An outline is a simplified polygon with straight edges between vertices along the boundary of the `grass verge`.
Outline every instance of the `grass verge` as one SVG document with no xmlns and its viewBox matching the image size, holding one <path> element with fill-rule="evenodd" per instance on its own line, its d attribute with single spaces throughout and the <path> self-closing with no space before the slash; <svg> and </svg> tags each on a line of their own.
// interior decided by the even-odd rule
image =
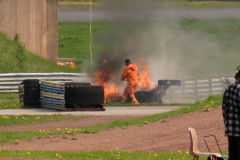
<svg viewBox="0 0 240 160">
<path fill-rule="evenodd" d="M 156 152 L 141 152 L 137 151 L 129 152 L 120 152 L 116 146 L 116 151 L 101 151 L 81 152 L 66 152 L 46 151 L 12 151 L 4 150 L 0 151 L 0 157 L 24 158 L 31 159 L 29 158 L 50 159 L 65 159 L 65 160 L 69 159 L 74 160 L 72 159 L 90 160 L 88 159 L 97 160 L 134 160 L 165 160 L 191 160 L 192 158 L 188 151 L 184 152 L 160 152 L 162 153 Z M 206 157 L 200 157 L 199 160 L 207 159 L 206 158 Z"/>
<path fill-rule="evenodd" d="M 69 115 L 56 114 L 52 115 L 17 115 L 19 116 L 11 115 L 0 115 L 0 126 L 11 125 L 36 124 L 50 122 L 54 122 L 68 120 L 77 120 L 89 117 L 90 116 L 75 116 Z"/>
<path fill-rule="evenodd" d="M 23 107 L 22 103 L 21 105 L 19 99 L 19 94 L 13 93 L 3 93 L 5 94 L 0 94 L 0 109 L 18 109 Z"/>
</svg>

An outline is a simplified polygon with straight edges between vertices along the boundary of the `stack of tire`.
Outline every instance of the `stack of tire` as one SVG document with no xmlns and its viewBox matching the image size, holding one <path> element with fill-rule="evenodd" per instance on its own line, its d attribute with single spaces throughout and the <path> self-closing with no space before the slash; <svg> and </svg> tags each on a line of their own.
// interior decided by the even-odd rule
<svg viewBox="0 0 240 160">
<path fill-rule="evenodd" d="M 96 109 L 103 108 L 104 100 L 104 90 L 102 86 L 97 86 L 89 84 L 91 83 L 85 82 L 57 82 L 45 81 L 41 81 L 41 101 L 42 107 L 46 108 L 50 108 L 58 110 L 86 110 L 95 108 Z"/>
<path fill-rule="evenodd" d="M 41 81 L 40 89 L 41 91 L 41 103 L 42 107 L 46 108 L 50 108 L 54 109 L 63 110 L 65 109 L 65 87 L 64 83 L 57 82 L 45 81 Z"/>
<path fill-rule="evenodd" d="M 40 98 L 40 84 L 38 79 L 27 79 L 23 81 L 22 81 L 19 87 L 19 95 L 20 103 L 24 105 L 24 107 L 38 108 L 41 107 Z"/>
<path fill-rule="evenodd" d="M 65 103 L 67 108 L 81 107 L 83 108 L 90 107 L 99 108 L 103 108 L 104 100 L 104 90 L 102 86 L 91 85 L 90 83 L 71 83 L 71 82 L 65 84 Z"/>
</svg>

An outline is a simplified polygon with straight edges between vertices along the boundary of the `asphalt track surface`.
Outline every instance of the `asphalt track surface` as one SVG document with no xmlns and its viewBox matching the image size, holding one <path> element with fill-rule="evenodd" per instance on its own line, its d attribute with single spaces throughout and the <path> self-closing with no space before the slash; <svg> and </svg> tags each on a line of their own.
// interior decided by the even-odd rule
<svg viewBox="0 0 240 160">
<path fill-rule="evenodd" d="M 0 115 L 48 115 L 61 114 L 65 115 L 67 114 L 79 116 L 77 115 L 149 115 L 167 112 L 170 111 L 175 110 L 182 107 L 183 106 L 131 106 L 129 107 L 104 107 L 105 109 L 105 111 L 58 111 L 53 109 L 43 108 L 20 109 L 0 109 Z"/>
<path fill-rule="evenodd" d="M 173 9 L 151 10 L 128 10 L 120 11 L 112 10 L 108 10 L 92 9 L 91 16 L 91 21 L 112 20 L 139 20 L 146 19 L 150 20 L 171 19 L 182 19 L 186 18 L 207 19 L 230 18 L 240 18 L 240 8 L 223 8 L 221 9 Z M 87 10 L 75 9 L 68 9 L 60 8 L 58 11 L 58 21 L 61 22 L 73 22 L 86 21 L 90 21 L 90 10 L 86 9 Z"/>
</svg>

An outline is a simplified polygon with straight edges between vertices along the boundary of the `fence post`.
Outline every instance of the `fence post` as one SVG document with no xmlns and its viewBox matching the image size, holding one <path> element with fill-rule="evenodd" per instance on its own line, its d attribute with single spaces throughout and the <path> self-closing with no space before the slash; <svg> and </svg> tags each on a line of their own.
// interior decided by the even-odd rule
<svg viewBox="0 0 240 160">
<path fill-rule="evenodd" d="M 212 95 L 212 79 L 210 77 L 209 82 L 209 95 L 213 96 Z"/>
<path fill-rule="evenodd" d="M 185 80 L 182 80 L 182 97 L 185 101 Z"/>
<path fill-rule="evenodd" d="M 196 78 L 195 83 L 195 95 L 197 101 L 198 99 L 198 83 L 197 85 L 198 82 Z"/>
</svg>

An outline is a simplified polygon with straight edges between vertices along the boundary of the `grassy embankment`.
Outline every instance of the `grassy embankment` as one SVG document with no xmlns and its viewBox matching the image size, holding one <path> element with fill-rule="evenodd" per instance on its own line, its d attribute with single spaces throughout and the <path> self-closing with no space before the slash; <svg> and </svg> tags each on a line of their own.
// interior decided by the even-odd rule
<svg viewBox="0 0 240 160">
<path fill-rule="evenodd" d="M 21 43 L 21 37 L 19 34 L 17 42 L 12 41 L 5 36 L 4 34 L 0 33 L 0 58 L 1 56 L 0 63 L 0 73 L 4 73 L 25 72 L 74 72 L 73 70 L 66 67 L 61 67 L 59 66 L 55 63 L 50 62 L 38 56 L 37 56 L 30 52 L 26 50 L 24 46 Z"/>
</svg>

